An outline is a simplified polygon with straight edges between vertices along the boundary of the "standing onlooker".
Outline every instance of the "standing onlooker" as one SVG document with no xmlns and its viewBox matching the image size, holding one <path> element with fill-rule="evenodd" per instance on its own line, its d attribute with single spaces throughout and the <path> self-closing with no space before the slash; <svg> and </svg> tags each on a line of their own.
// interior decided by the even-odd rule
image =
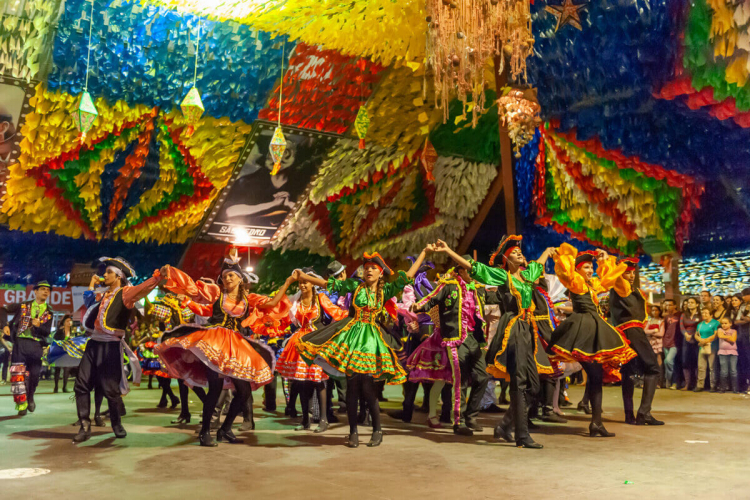
<svg viewBox="0 0 750 500">
<path fill-rule="evenodd" d="M 722 318 L 720 322 L 721 326 L 717 331 L 717 335 L 719 339 L 719 348 L 718 352 L 720 367 L 720 384 L 719 389 L 721 393 L 730 390 L 730 380 L 731 382 L 731 390 L 735 393 L 739 393 L 738 387 L 737 368 L 737 332 L 732 327 L 732 323 L 729 316 Z"/>
<path fill-rule="evenodd" d="M 724 305 L 725 309 L 730 310 L 731 310 L 732 306 L 732 296 L 730 295 L 728 295 L 724 297 Z"/>
<path fill-rule="evenodd" d="M 689 390 L 692 381 L 696 380 L 696 374 L 698 355 L 698 345 L 695 338 L 696 328 L 701 319 L 698 310 L 698 301 L 693 297 L 689 297 L 684 303 L 686 310 L 682 315 L 680 322 L 680 331 L 683 336 L 683 346 L 681 359 L 685 384 L 682 390 Z"/>
<path fill-rule="evenodd" d="M 63 341 L 73 336 L 72 333 L 73 320 L 70 314 L 66 314 L 62 319 L 53 336 L 53 340 L 59 341 Z M 59 389 L 59 382 L 62 371 L 63 379 L 63 392 L 68 393 L 67 385 L 71 368 L 64 368 L 54 367 L 54 386 L 53 393 L 58 393 Z"/>
<path fill-rule="evenodd" d="M 712 317 L 711 309 L 706 308 L 701 308 L 701 319 L 696 328 L 695 338 L 699 347 L 698 368 L 698 379 L 694 392 L 700 392 L 704 389 L 707 373 L 709 378 L 711 392 L 716 392 L 717 388 L 713 367 L 718 346 L 718 339 L 716 334 L 720 324 Z"/>
<path fill-rule="evenodd" d="M 699 295 L 700 299 L 699 305 L 701 309 L 705 308 L 712 309 L 712 297 L 710 291 L 706 290 L 702 290 Z"/>
<path fill-rule="evenodd" d="M 663 366 L 663 339 L 665 332 L 664 320 L 662 318 L 662 311 L 660 307 L 656 305 L 651 305 L 648 319 L 644 326 L 644 331 L 650 343 L 652 348 L 657 356 L 657 361 L 659 366 L 661 383 L 663 389 L 665 386 L 663 378 L 664 377 Z"/>
<path fill-rule="evenodd" d="M 665 383 L 668 388 L 673 389 L 677 389 L 677 382 L 674 378 L 675 361 L 677 356 L 678 350 L 677 343 L 681 337 L 677 334 L 679 330 L 680 316 L 680 312 L 676 309 L 674 300 L 670 299 L 666 299 L 662 303 L 664 322 L 664 336 L 662 340 L 664 359 L 664 367 Z"/>
<path fill-rule="evenodd" d="M 737 333 L 738 363 L 738 382 L 740 391 L 745 391 L 750 390 L 750 292 L 750 288 L 745 288 L 740 294 L 733 296 L 733 307 L 732 312 L 733 326 Z"/>
<path fill-rule="evenodd" d="M 722 318 L 729 314 L 729 310 L 725 306 L 723 297 L 719 295 L 716 295 L 711 298 L 711 309 L 713 316 L 713 318 L 720 322 Z"/>
</svg>

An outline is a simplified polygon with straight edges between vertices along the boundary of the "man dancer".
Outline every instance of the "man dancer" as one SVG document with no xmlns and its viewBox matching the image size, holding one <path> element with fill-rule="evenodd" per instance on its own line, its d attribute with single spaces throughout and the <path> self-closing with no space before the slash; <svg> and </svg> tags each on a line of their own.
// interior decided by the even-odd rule
<svg viewBox="0 0 750 500">
<path fill-rule="evenodd" d="M 120 395 L 130 392 L 122 361 L 125 353 L 131 360 L 136 357 L 124 341 L 128 320 L 137 301 L 147 296 L 163 279 L 159 270 L 155 271 L 153 276 L 137 286 L 129 286 L 129 280 L 135 276 L 135 272 L 128 262 L 120 257 L 113 258 L 103 257 L 99 260 L 105 267 L 103 278 L 93 275 L 88 291 L 84 293 L 84 301 L 88 309 L 83 319 L 83 327 L 92 333 L 84 352 L 83 358 L 79 367 L 74 389 L 80 429 L 72 441 L 78 443 L 88 440 L 91 434 L 90 409 L 90 392 L 97 386 L 102 389 L 109 405 L 111 425 L 116 438 L 124 438 L 127 434 L 121 423 L 121 412 Z M 106 288 L 97 299 L 94 289 L 101 281 Z M 135 364 L 136 372 L 133 377 L 134 384 L 140 383 L 140 366 Z"/>
<path fill-rule="evenodd" d="M 40 281 L 34 288 L 35 297 L 31 300 L 19 303 L 13 303 L 0 308 L 0 321 L 4 334 L 9 336 L 13 345 L 11 359 L 11 373 L 13 384 L 12 390 L 19 417 L 31 412 L 36 410 L 34 395 L 39 382 L 42 365 L 43 349 L 51 332 L 51 326 L 54 312 L 46 303 L 51 291 L 51 285 L 46 281 Z M 13 318 L 9 323 L 7 319 L 8 314 L 14 314 Z"/>
<path fill-rule="evenodd" d="M 656 355 L 643 329 L 646 313 L 646 300 L 640 290 L 634 286 L 638 262 L 637 258 L 626 258 L 621 261 L 626 263 L 627 269 L 617 281 L 611 291 L 609 304 L 611 321 L 628 340 L 631 348 L 639 355 L 623 366 L 622 373 L 622 392 L 626 423 L 633 425 L 664 425 L 664 422 L 655 419 L 651 414 L 651 407 L 660 376 L 660 370 Z M 643 367 L 644 381 L 641 403 L 636 416 L 633 415 L 633 397 L 635 384 L 632 378 L 637 366 Z"/>
<path fill-rule="evenodd" d="M 438 305 L 442 340 L 447 352 L 453 375 L 453 430 L 455 434 L 469 436 L 482 430 L 477 421 L 483 396 L 489 381 L 483 347 L 486 343 L 485 330 L 484 309 L 486 294 L 483 286 L 477 286 L 466 269 L 459 267 L 456 271 L 440 279 L 436 289 L 413 306 L 413 312 L 426 312 Z M 466 393 L 471 384 L 471 392 L 467 402 Z M 468 262 L 471 256 L 464 256 Z"/>
</svg>

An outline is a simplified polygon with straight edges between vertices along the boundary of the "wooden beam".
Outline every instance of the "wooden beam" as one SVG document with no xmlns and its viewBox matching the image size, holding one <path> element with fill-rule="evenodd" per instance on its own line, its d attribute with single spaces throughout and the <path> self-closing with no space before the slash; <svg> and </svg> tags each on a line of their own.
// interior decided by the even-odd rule
<svg viewBox="0 0 750 500">
<path fill-rule="evenodd" d="M 501 192 L 504 192 L 504 198 L 506 218 L 506 234 L 516 234 L 516 215 L 514 191 L 514 177 L 512 165 L 512 147 L 507 128 L 500 124 L 499 130 L 501 162 L 499 166 L 500 171 L 493 181 L 487 194 L 481 205 L 477 214 L 472 220 L 459 243 L 457 250 L 459 254 L 465 254 L 470 245 Z M 494 61 L 496 90 L 498 97 L 502 95 L 502 89 L 507 83 L 508 63 L 504 64 L 504 69 L 501 74 L 496 70 L 500 65 L 500 56 L 496 56 Z"/>
</svg>

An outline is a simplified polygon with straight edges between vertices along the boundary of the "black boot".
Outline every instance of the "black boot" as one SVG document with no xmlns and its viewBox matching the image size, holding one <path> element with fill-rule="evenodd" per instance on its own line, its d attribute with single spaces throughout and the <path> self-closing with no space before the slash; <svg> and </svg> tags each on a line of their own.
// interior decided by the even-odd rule
<svg viewBox="0 0 750 500">
<path fill-rule="evenodd" d="M 542 449 L 543 445 L 536 443 L 529 435 L 527 437 L 516 442 L 516 446 L 520 448 L 537 449 Z"/>
<path fill-rule="evenodd" d="M 200 446 L 209 447 L 214 447 L 218 445 L 213 439 L 209 431 L 205 431 L 200 433 L 199 438 L 199 442 Z"/>
<path fill-rule="evenodd" d="M 614 437 L 616 433 L 611 433 L 607 431 L 605 427 L 600 423 L 596 423 L 592 422 L 589 427 L 590 437 L 598 437 L 596 436 L 605 437 Z"/>
<path fill-rule="evenodd" d="M 379 446 L 382 442 L 383 438 L 383 434 L 382 431 L 373 431 L 370 442 L 369 442 L 367 446 L 370 447 L 374 447 Z"/>
<path fill-rule="evenodd" d="M 238 439 L 233 433 L 231 429 L 223 426 L 216 432 L 216 438 L 218 442 L 225 441 L 231 444 L 238 444 L 242 442 L 242 440 Z"/>
<path fill-rule="evenodd" d="M 653 399 L 655 395 L 658 382 L 658 375 L 649 375 L 644 378 L 644 385 L 641 403 L 635 423 L 637 425 L 664 425 L 664 422 L 656 419 L 651 415 L 651 408 Z"/>
<path fill-rule="evenodd" d="M 73 443 L 81 443 L 86 441 L 90 438 L 91 434 L 91 425 L 90 420 L 81 420 L 81 424 L 80 428 L 78 432 L 73 439 Z"/>
<path fill-rule="evenodd" d="M 354 432 L 356 433 L 351 433 L 346 436 L 345 446 L 352 448 L 356 448 L 359 446 L 358 433 Z"/>
<path fill-rule="evenodd" d="M 112 428 L 116 438 L 124 438 L 128 435 L 121 423 L 121 416 L 119 404 L 110 401 L 110 420 Z"/>
<path fill-rule="evenodd" d="M 172 421 L 171 423 L 174 424 L 189 424 L 191 420 L 191 414 L 186 412 L 184 412 L 179 415 L 177 419 Z"/>
</svg>

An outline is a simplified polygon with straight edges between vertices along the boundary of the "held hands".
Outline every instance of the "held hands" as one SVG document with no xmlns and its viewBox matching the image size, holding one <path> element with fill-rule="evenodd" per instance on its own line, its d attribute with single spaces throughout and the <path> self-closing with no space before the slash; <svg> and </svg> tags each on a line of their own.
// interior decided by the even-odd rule
<svg viewBox="0 0 750 500">
<path fill-rule="evenodd" d="M 447 244 L 442 240 L 438 239 L 436 243 L 433 245 L 435 249 L 436 252 L 446 252 L 449 248 Z"/>
<path fill-rule="evenodd" d="M 170 265 L 165 265 L 159 270 L 161 277 L 166 279 L 169 275 L 169 271 L 171 267 Z"/>
<path fill-rule="evenodd" d="M 605 260 L 609 257 L 608 253 L 605 250 L 599 249 L 596 252 L 597 260 Z"/>
</svg>

